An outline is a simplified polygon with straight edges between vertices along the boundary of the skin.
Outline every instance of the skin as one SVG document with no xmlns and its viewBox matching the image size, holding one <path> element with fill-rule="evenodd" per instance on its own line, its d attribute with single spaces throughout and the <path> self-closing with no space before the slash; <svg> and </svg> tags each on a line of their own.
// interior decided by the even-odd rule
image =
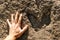
<svg viewBox="0 0 60 40">
<path fill-rule="evenodd" d="M 29 25 L 26 25 L 22 28 L 24 29 L 21 29 L 22 25 L 21 27 L 22 15 L 22 14 L 19 15 L 19 13 L 17 11 L 15 15 L 13 14 L 11 14 L 11 20 L 10 22 L 8 18 L 7 21 L 7 22 L 9 26 L 9 35 L 4 39 L 7 40 L 15 40 L 20 37 L 21 37 L 23 33 L 27 30 L 28 26 Z M 15 18 L 12 17 L 15 16 Z M 19 16 L 18 18 L 18 14 Z"/>
</svg>

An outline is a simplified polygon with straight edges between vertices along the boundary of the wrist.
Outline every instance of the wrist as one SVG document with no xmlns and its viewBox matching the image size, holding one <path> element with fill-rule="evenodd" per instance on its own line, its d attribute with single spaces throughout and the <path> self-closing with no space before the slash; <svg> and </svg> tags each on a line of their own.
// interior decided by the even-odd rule
<svg viewBox="0 0 60 40">
<path fill-rule="evenodd" d="M 16 40 L 16 37 L 11 35 L 7 35 L 10 36 L 8 37 L 14 40 Z"/>
<path fill-rule="evenodd" d="M 14 36 L 10 35 L 8 35 L 5 40 L 16 40 L 16 38 Z"/>
</svg>

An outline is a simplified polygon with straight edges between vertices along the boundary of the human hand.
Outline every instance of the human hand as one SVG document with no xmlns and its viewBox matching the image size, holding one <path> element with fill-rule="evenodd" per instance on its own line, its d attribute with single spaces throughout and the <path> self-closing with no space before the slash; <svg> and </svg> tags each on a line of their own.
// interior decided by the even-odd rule
<svg viewBox="0 0 60 40">
<path fill-rule="evenodd" d="M 14 14 L 11 14 L 11 23 L 8 18 L 7 20 L 9 27 L 9 36 L 12 36 L 14 38 L 18 38 L 19 37 L 27 30 L 28 26 L 29 25 L 26 25 L 22 28 L 24 29 L 21 29 L 22 25 L 21 27 L 22 15 L 21 13 L 20 16 L 17 11 L 15 17 L 16 18 L 13 18 Z M 19 17 L 17 16 L 19 15 Z"/>
</svg>

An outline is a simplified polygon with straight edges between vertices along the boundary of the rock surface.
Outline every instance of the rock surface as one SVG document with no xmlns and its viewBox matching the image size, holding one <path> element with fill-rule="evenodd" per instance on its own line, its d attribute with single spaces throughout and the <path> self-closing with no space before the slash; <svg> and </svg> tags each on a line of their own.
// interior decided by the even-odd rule
<svg viewBox="0 0 60 40">
<path fill-rule="evenodd" d="M 17 10 L 18 12 L 23 14 L 23 24 L 28 24 L 29 25 L 29 29 L 24 33 L 22 37 L 17 39 L 18 40 L 60 40 L 60 0 L 0 0 L 0 40 L 3 40 L 8 34 L 9 27 L 6 21 L 6 19 L 8 19 L 9 18 L 10 20 L 10 16 L 13 12 L 13 15 Z"/>
</svg>

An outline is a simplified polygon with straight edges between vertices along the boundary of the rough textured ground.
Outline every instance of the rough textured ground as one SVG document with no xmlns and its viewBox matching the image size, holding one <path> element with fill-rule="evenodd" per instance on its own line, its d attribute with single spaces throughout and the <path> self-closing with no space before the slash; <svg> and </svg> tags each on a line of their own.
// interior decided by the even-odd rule
<svg viewBox="0 0 60 40">
<path fill-rule="evenodd" d="M 10 20 L 10 16 L 11 14 L 17 12 L 15 11 L 19 11 L 19 13 L 22 13 L 24 17 L 23 18 L 23 24 L 28 24 L 29 25 L 29 29 L 24 33 L 22 37 L 17 39 L 18 40 L 60 40 L 60 0 L 0 0 L 0 40 L 2 40 L 8 35 L 8 31 L 9 27 L 6 21 L 6 19 L 8 19 L 9 18 Z"/>
</svg>

